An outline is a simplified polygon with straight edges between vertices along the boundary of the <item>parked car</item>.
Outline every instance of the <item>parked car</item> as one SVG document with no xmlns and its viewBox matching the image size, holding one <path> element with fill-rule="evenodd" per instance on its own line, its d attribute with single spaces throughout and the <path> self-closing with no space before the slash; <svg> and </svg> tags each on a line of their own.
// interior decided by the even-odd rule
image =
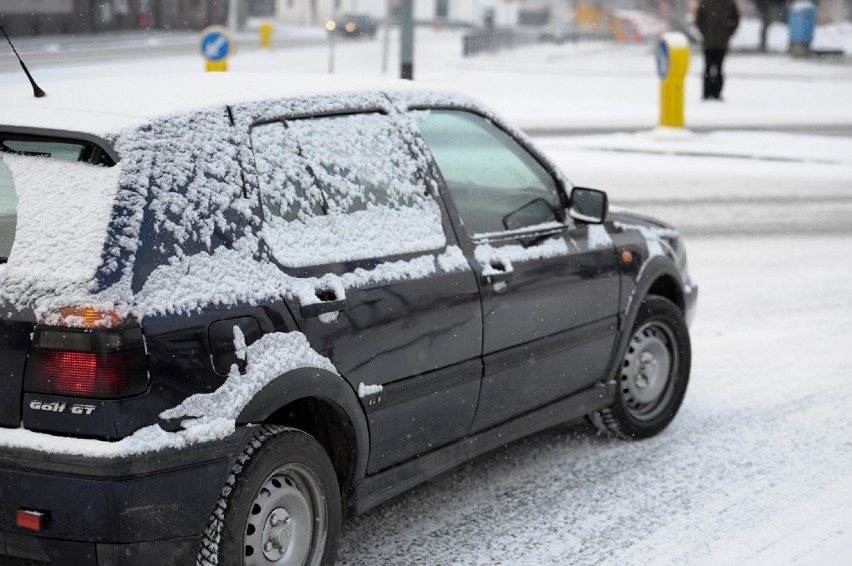
<svg viewBox="0 0 852 566">
<path fill-rule="evenodd" d="M 349 37 L 367 37 L 372 38 L 376 35 L 377 27 L 376 22 L 371 16 L 364 14 L 346 14 L 332 20 L 326 24 L 326 28 L 329 32 Z"/>
<path fill-rule="evenodd" d="M 341 84 L 339 77 L 210 74 L 206 76 L 90 80 L 45 86 L 49 96 L 34 100 L 22 86 L 0 88 L 0 201 L 5 221 L 0 288 L 0 553 L 63 564 L 333 564 L 342 518 L 365 511 L 479 454 L 559 423 L 586 416 L 603 431 L 626 440 L 655 436 L 672 421 L 685 394 L 691 362 L 688 328 L 697 294 L 678 233 L 661 222 L 609 206 L 605 192 L 574 186 L 524 135 L 476 102 L 457 95 L 418 91 L 409 83 Z"/>
</svg>

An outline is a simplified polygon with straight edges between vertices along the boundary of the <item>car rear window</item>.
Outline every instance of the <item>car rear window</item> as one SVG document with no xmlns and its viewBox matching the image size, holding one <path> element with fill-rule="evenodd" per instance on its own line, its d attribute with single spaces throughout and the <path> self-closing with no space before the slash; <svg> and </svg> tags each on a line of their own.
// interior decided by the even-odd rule
<svg viewBox="0 0 852 566">
<path fill-rule="evenodd" d="M 17 220 L 17 198 L 13 176 L 9 168 L 2 158 L 4 154 L 43 157 L 67 161 L 84 161 L 100 165 L 114 165 L 112 161 L 103 150 L 90 142 L 80 141 L 60 140 L 27 135 L 13 135 L 0 133 L 0 263 L 4 263 L 8 260 L 14 240 Z"/>
</svg>

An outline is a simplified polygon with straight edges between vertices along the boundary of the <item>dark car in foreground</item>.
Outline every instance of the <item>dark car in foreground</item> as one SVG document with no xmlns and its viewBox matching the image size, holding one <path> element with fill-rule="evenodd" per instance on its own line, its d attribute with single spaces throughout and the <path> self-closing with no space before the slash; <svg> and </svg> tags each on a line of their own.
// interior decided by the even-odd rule
<svg viewBox="0 0 852 566">
<path fill-rule="evenodd" d="M 565 421 L 587 417 L 603 431 L 627 440 L 654 436 L 672 422 L 686 391 L 690 365 L 689 322 L 697 296 L 677 232 L 663 223 L 609 207 L 605 193 L 573 186 L 526 137 L 476 102 L 451 94 L 422 92 L 400 82 L 342 86 L 338 77 L 214 75 L 57 83 L 44 99 L 29 99 L 24 88 L 3 87 L 0 111 L 0 246 L 0 414 L 0 553 L 74 565 L 193 564 L 333 564 L 341 522 L 479 454 Z"/>
</svg>

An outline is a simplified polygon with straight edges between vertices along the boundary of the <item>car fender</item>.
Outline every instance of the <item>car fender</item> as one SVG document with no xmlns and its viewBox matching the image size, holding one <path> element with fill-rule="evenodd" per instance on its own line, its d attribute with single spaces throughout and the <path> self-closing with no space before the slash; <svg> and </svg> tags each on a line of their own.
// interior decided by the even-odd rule
<svg viewBox="0 0 852 566">
<path fill-rule="evenodd" d="M 678 289 L 682 291 L 683 282 L 680 274 L 674 263 L 667 257 L 658 255 L 650 258 L 643 264 L 633 283 L 633 289 L 622 314 L 622 330 L 610 368 L 605 374 L 611 380 L 620 366 L 631 337 L 631 331 L 633 327 L 641 305 L 654 283 L 663 277 L 668 277 L 675 281 Z"/>
<path fill-rule="evenodd" d="M 323 400 L 339 408 L 348 419 L 355 433 L 357 454 L 354 468 L 355 478 L 362 478 L 366 473 L 367 460 L 369 453 L 369 429 L 364 412 L 351 385 L 341 376 L 324 369 L 314 368 L 298 368 L 274 379 L 264 386 L 242 410 L 237 419 L 237 425 L 264 422 L 282 407 L 298 400 L 312 398 Z"/>
</svg>

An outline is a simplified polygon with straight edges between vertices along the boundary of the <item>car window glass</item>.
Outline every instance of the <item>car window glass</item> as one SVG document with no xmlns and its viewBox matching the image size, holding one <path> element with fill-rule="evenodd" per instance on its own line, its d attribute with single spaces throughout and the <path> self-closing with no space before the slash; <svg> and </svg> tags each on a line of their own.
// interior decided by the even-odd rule
<svg viewBox="0 0 852 566">
<path fill-rule="evenodd" d="M 285 265 L 299 266 L 408 253 L 439 248 L 445 244 L 439 209 L 427 191 L 421 168 L 407 143 L 388 117 L 377 113 L 370 113 L 294 120 L 259 125 L 252 128 L 252 142 L 267 222 L 265 236 L 276 258 Z"/>
<path fill-rule="evenodd" d="M 9 256 L 14 238 L 16 219 L 16 195 L 12 181 L 12 175 L 5 163 L 0 158 L 0 261 L 5 260 Z"/>
<path fill-rule="evenodd" d="M 461 111 L 435 110 L 423 114 L 418 126 L 436 162 L 458 211 L 466 232 L 472 236 L 521 229 L 558 221 L 561 203 L 556 182 L 544 167 L 510 136 L 479 115 Z"/>
<path fill-rule="evenodd" d="M 252 142 L 265 212 L 267 217 L 279 217 L 284 220 L 289 221 L 300 219 L 304 221 L 311 216 L 324 214 L 324 199 L 307 166 L 298 167 L 293 156 L 298 155 L 301 151 L 295 137 L 285 135 L 285 127 L 283 123 L 278 122 L 255 127 L 252 131 Z"/>
</svg>

